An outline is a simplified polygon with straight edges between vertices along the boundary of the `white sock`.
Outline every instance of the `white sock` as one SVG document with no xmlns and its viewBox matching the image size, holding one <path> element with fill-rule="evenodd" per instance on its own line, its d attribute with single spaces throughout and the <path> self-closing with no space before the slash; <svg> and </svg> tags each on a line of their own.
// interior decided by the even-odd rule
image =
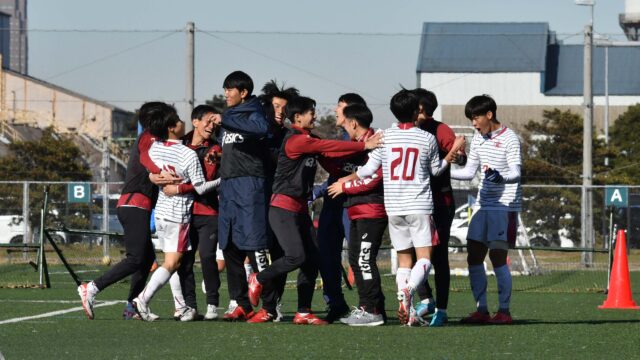
<svg viewBox="0 0 640 360">
<path fill-rule="evenodd" d="M 429 259 L 423 258 L 419 258 L 411 271 L 410 276 L 408 284 L 411 289 L 414 289 L 424 282 L 424 280 L 429 273 L 431 267 L 431 263 Z"/>
<path fill-rule="evenodd" d="M 477 305 L 477 310 L 481 312 L 487 312 L 487 300 L 486 296 L 487 284 L 486 272 L 485 271 L 484 264 L 477 265 L 469 265 L 469 276 L 472 292 Z"/>
<path fill-rule="evenodd" d="M 139 299 L 148 304 L 154 295 L 162 286 L 168 282 L 172 274 L 162 266 L 155 271 L 153 273 L 149 281 L 146 286 L 143 290 L 138 296 Z"/>
<path fill-rule="evenodd" d="M 175 309 L 178 310 L 182 309 L 186 307 L 184 297 L 183 295 L 179 277 L 178 272 L 174 272 L 170 279 L 170 285 L 173 297 Z"/>
<path fill-rule="evenodd" d="M 420 302 L 424 304 L 428 304 L 433 303 L 435 302 L 434 298 L 427 298 L 420 301 Z"/>
<path fill-rule="evenodd" d="M 499 297 L 499 309 L 503 311 L 508 312 L 510 304 L 510 298 L 512 290 L 512 279 L 508 265 L 506 264 L 502 266 L 494 269 L 497 281 Z"/>
<path fill-rule="evenodd" d="M 407 283 L 411 274 L 411 269 L 407 268 L 398 268 L 396 274 L 396 279 L 398 291 L 399 291 L 407 287 Z"/>
<path fill-rule="evenodd" d="M 251 264 L 244 264 L 247 280 L 248 280 L 250 273 L 251 275 L 254 271 L 253 268 Z"/>
</svg>

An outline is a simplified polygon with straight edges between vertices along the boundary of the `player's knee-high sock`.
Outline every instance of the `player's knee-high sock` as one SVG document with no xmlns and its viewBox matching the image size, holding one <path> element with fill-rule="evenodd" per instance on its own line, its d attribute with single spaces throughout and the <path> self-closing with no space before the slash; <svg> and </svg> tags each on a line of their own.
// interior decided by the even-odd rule
<svg viewBox="0 0 640 360">
<path fill-rule="evenodd" d="M 137 297 L 146 303 L 148 303 L 154 295 L 162 286 L 168 282 L 171 276 L 171 273 L 163 267 L 159 267 L 153 274 L 150 279 L 147 285 L 143 290 Z"/>
<path fill-rule="evenodd" d="M 487 287 L 487 281 L 485 269 L 483 263 L 478 265 L 469 265 L 469 275 L 472 292 L 477 305 L 477 311 L 485 313 L 488 312 L 487 305 L 486 293 Z"/>
<path fill-rule="evenodd" d="M 407 285 L 408 281 L 411 274 L 411 269 L 407 268 L 398 268 L 396 274 L 396 279 L 398 291 L 402 290 L 403 289 L 408 286 Z"/>
<path fill-rule="evenodd" d="M 499 302 L 499 311 L 507 313 L 509 312 L 510 298 L 512 290 L 512 279 L 508 265 L 506 264 L 502 266 L 494 269 L 496 276 L 498 288 Z"/>
<path fill-rule="evenodd" d="M 411 270 L 410 276 L 408 284 L 411 289 L 416 289 L 419 285 L 423 283 L 425 279 L 428 275 L 432 265 L 429 259 L 423 258 L 417 260 L 416 264 L 414 266 Z"/>
<path fill-rule="evenodd" d="M 171 276 L 169 281 L 173 297 L 175 309 L 177 310 L 182 309 L 186 306 L 183 294 L 179 276 L 176 270 Z"/>
</svg>

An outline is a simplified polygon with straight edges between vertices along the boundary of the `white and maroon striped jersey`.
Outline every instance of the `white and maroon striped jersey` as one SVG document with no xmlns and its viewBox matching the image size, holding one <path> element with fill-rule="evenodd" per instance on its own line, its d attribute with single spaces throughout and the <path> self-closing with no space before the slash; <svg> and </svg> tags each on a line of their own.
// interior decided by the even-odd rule
<svg viewBox="0 0 640 360">
<path fill-rule="evenodd" d="M 152 144 L 149 151 L 149 155 L 151 159 L 159 168 L 176 176 L 183 178 L 183 183 L 191 182 L 195 186 L 201 186 L 205 181 L 201 165 L 195 152 L 189 148 L 177 142 L 169 141 L 157 141 Z M 189 193 L 172 196 L 167 196 L 160 190 L 155 209 L 155 216 L 172 222 L 187 223 L 190 221 L 194 196 L 193 193 Z"/>
<path fill-rule="evenodd" d="M 368 162 L 356 173 L 361 179 L 372 175 L 381 165 L 383 172 L 384 200 L 387 213 L 390 216 L 417 214 L 431 214 L 433 210 L 433 201 L 430 186 L 430 176 L 440 174 L 441 170 L 437 141 L 433 135 L 408 123 L 394 124 L 391 128 L 384 130 L 384 146 L 370 152 Z"/>
<path fill-rule="evenodd" d="M 498 210 L 521 211 L 522 197 L 520 180 L 518 175 L 517 181 L 508 181 L 501 183 L 495 183 L 485 180 L 485 170 L 489 168 L 497 170 L 506 180 L 511 173 L 510 169 L 515 168 L 519 169 L 522 165 L 521 154 L 521 145 L 518 137 L 510 128 L 502 127 L 492 133 L 490 138 L 484 138 L 480 133 L 476 132 L 471 142 L 467 163 L 464 169 L 452 170 L 451 174 L 452 178 L 464 178 L 466 173 L 474 175 L 479 167 L 481 174 L 475 208 L 486 210 Z"/>
</svg>

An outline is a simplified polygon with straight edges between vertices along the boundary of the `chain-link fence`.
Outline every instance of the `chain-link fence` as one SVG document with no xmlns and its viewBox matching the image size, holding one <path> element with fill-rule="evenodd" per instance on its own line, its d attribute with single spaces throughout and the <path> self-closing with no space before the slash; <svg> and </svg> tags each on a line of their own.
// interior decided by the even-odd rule
<svg viewBox="0 0 640 360">
<path fill-rule="evenodd" d="M 640 187 L 627 187 L 627 207 L 610 207 L 605 195 L 612 193 L 603 187 L 593 187 L 593 220 L 594 244 L 582 244 L 581 239 L 581 186 L 536 186 L 528 185 L 523 187 L 523 207 L 518 242 L 518 250 L 510 252 L 512 271 L 518 278 L 515 288 L 520 290 L 565 291 L 604 289 L 609 261 L 608 246 L 612 228 L 627 229 L 630 270 L 640 271 Z M 39 280 L 33 266 L 38 263 L 38 246 L 40 239 L 40 214 L 44 197 L 44 190 L 47 185 L 49 199 L 45 226 L 71 266 L 79 272 L 81 278 L 91 278 L 91 273 L 101 271 L 107 262 L 118 262 L 125 256 L 121 237 L 122 229 L 116 215 L 116 204 L 123 183 L 0 182 L 0 278 L 0 286 L 36 286 Z M 450 250 L 451 272 L 454 276 L 453 289 L 468 289 L 466 267 L 466 254 L 464 248 L 471 213 L 469 203 L 476 194 L 477 188 L 455 190 L 458 207 L 451 230 Z M 58 257 L 49 243 L 44 243 L 45 255 L 51 268 L 64 272 Z M 378 261 L 387 277 L 394 272 L 390 250 L 381 251 Z M 590 262 L 586 264 L 581 254 L 591 253 Z M 316 203 L 314 214 L 317 220 L 320 206 Z M 388 234 L 383 245 L 389 247 Z M 67 229 L 82 230 L 86 232 L 67 231 Z M 491 272 L 490 261 L 486 269 Z M 70 277 L 62 276 L 69 282 Z"/>
</svg>

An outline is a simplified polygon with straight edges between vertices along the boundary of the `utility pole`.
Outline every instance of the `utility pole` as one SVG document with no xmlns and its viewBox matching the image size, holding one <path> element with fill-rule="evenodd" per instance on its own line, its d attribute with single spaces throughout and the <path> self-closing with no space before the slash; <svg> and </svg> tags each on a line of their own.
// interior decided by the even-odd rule
<svg viewBox="0 0 640 360">
<path fill-rule="evenodd" d="M 583 85 L 583 108 L 584 112 L 583 119 L 583 175 L 581 221 L 581 247 L 586 248 L 593 246 L 593 229 L 592 206 L 592 145 L 593 105 L 592 82 L 592 48 L 593 42 L 592 23 L 584 27 L 584 65 L 583 74 L 584 78 Z M 586 251 L 582 253 L 582 263 L 589 268 L 592 264 L 592 253 Z"/>
<path fill-rule="evenodd" d="M 102 193 L 103 218 L 102 225 L 102 229 L 105 233 L 109 231 L 109 196 L 108 181 L 110 169 L 109 150 L 109 139 L 106 135 L 103 138 L 102 167 L 102 176 L 103 180 Z M 109 257 L 109 245 L 110 240 L 108 235 L 103 235 L 103 257 Z"/>
<path fill-rule="evenodd" d="M 195 101 L 194 96 L 195 68 L 195 26 L 194 22 L 188 22 L 187 25 L 187 115 L 188 119 L 185 119 L 185 132 L 190 132 L 193 128 L 190 119 L 191 113 L 193 110 Z"/>
</svg>

